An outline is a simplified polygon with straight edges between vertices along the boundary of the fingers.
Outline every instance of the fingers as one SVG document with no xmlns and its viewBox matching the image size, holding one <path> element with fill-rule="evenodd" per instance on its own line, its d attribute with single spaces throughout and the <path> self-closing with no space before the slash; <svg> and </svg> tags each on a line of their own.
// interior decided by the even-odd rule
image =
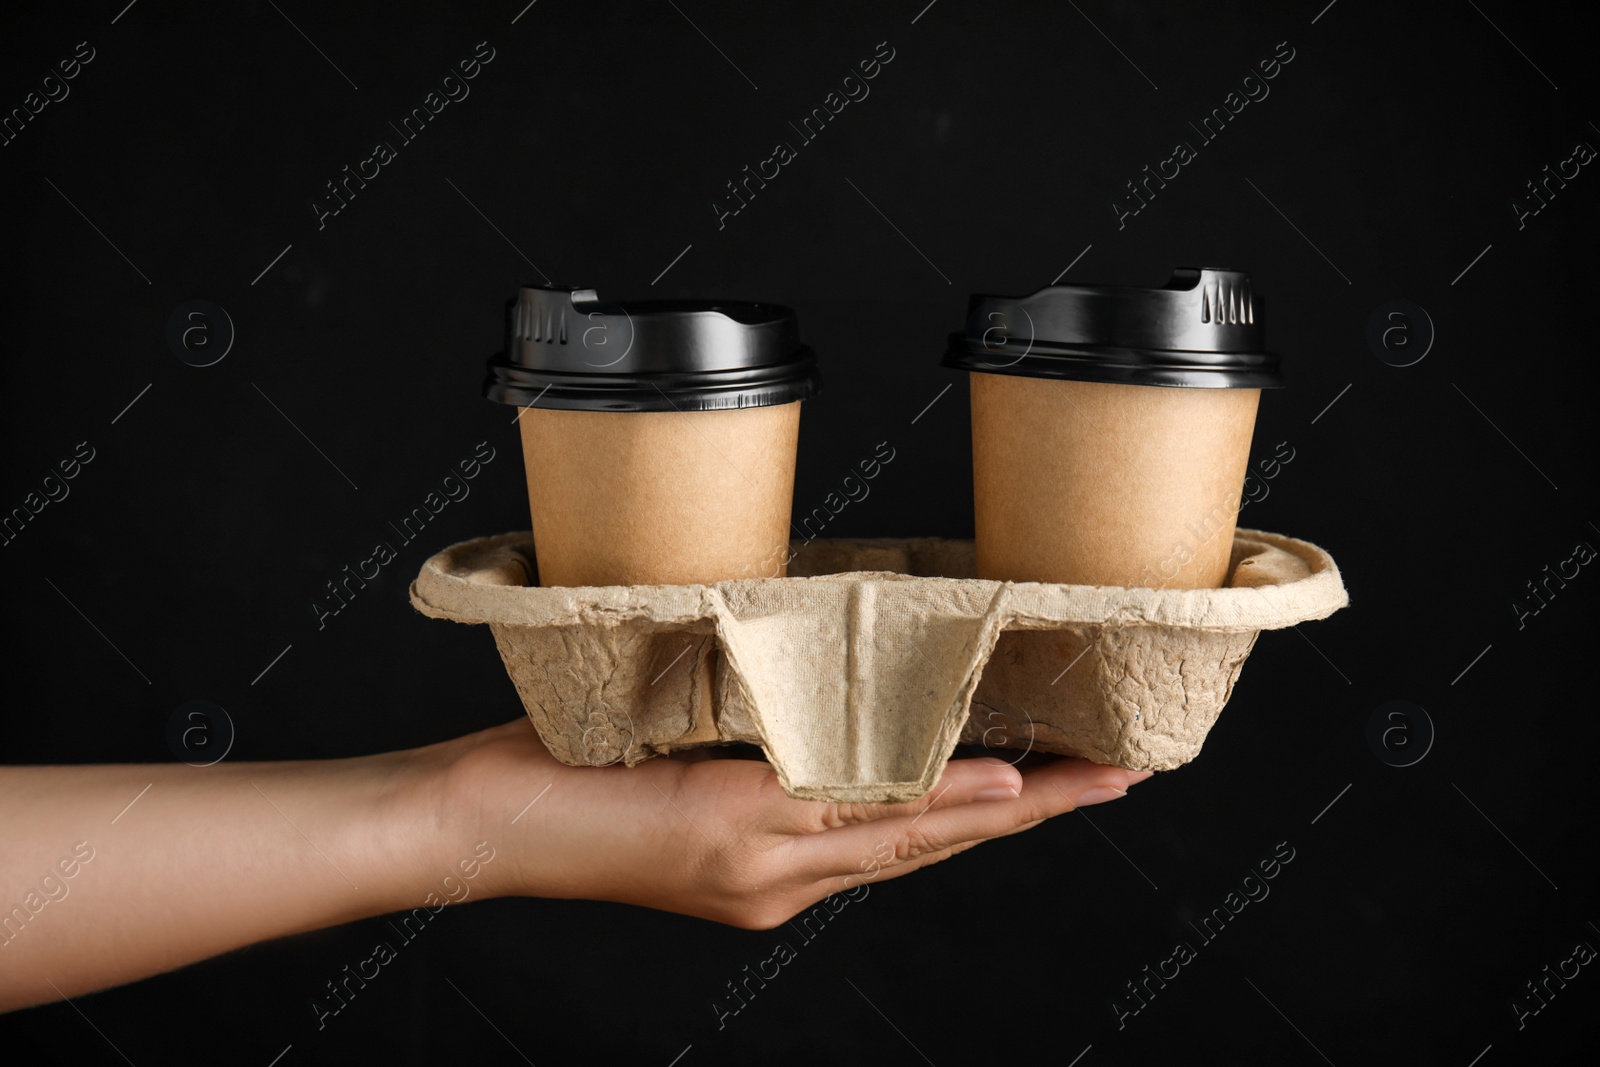
<svg viewBox="0 0 1600 1067">
<path fill-rule="evenodd" d="M 958 855 L 983 843 L 982 839 L 963 842 L 901 862 L 876 868 L 876 874 L 871 869 L 844 876 L 827 878 L 817 884 L 814 891 L 819 899 L 832 894 L 855 890 L 858 894 L 863 891 L 857 888 L 865 884 L 875 884 L 899 878 Z M 1033 823 L 1010 832 L 1017 832 L 1038 824 Z"/>
<path fill-rule="evenodd" d="M 868 864 L 857 872 L 842 878 L 830 878 L 818 886 L 823 896 L 844 891 L 867 881 L 892 881 L 964 853 L 972 848 L 976 848 L 990 838 L 979 838 L 979 840 L 964 841 L 932 853 L 928 853 L 888 865 Z M 1084 808 L 1125 795 L 1125 791 L 1102 785 L 1080 795 L 1073 808 Z M 1032 829 L 1046 819 L 1032 819 L 994 836 L 1006 837 Z M 1153 771 L 1129 771 L 1127 784 L 1132 787 L 1149 778 Z"/>
<path fill-rule="evenodd" d="M 1023 776 L 1013 766 L 999 759 L 985 758 L 950 760 L 939 781 L 925 797 L 903 804 L 865 804 L 819 803 L 807 801 L 772 802 L 774 819 L 769 828 L 778 833 L 813 833 L 895 817 L 915 817 L 933 805 L 945 806 L 1016 798 L 1023 785 Z"/>
<path fill-rule="evenodd" d="M 874 818 L 794 840 L 795 859 L 816 872 L 818 880 L 854 878 L 858 882 L 878 879 L 888 872 L 924 858 L 1014 832 L 1062 813 L 1123 796 L 1129 787 L 1149 777 L 1149 772 L 1131 772 L 1078 759 L 1062 759 L 1023 773 L 1021 789 L 1005 799 L 950 801 L 954 788 L 912 815 L 896 809 Z"/>
<path fill-rule="evenodd" d="M 1062 812 L 1124 795 L 1128 787 L 1150 776 L 1073 759 L 1063 759 L 1022 770 L 995 758 L 951 761 L 934 790 L 916 802 L 892 805 L 847 805 L 797 801 L 785 796 L 775 772 L 766 764 L 737 761 L 673 763 L 669 788 L 676 815 L 691 825 L 723 826 L 731 835 L 719 845 L 706 838 L 704 850 L 689 835 L 672 848 L 686 873 L 681 891 L 675 891 L 671 876 L 642 894 L 632 867 L 624 889 L 606 897 L 694 914 L 749 929 L 769 929 L 833 893 L 863 894 L 866 883 L 898 877 L 949 858 L 990 838 L 1020 832 Z"/>
</svg>

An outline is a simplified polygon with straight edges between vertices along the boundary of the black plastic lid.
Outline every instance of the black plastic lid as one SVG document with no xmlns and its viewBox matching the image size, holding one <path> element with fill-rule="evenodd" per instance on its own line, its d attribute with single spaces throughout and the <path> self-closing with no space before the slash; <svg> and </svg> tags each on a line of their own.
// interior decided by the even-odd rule
<svg viewBox="0 0 1600 1067">
<path fill-rule="evenodd" d="M 1024 297 L 971 295 L 965 332 L 952 335 L 942 365 L 978 372 L 1105 383 L 1198 388 L 1275 388 L 1285 385 L 1278 355 L 1266 352 L 1260 303 L 1245 272 L 1211 268 L 1179 268 L 1164 288 L 1070 285 L 1048 286 Z"/>
<path fill-rule="evenodd" d="M 506 351 L 491 358 L 483 393 L 491 400 L 514 405 L 586 411 L 697 411 L 777 405 L 816 396 L 822 386 L 814 352 L 800 342 L 795 312 L 775 304 L 723 301 L 659 300 L 618 303 L 601 300 L 593 289 L 522 287 L 510 305 Z"/>
</svg>

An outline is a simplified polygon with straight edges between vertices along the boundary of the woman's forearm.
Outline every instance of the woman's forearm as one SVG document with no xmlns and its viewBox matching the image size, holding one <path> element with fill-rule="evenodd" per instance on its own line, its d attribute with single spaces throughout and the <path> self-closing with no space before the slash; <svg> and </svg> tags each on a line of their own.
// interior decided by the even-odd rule
<svg viewBox="0 0 1600 1067">
<path fill-rule="evenodd" d="M 145 977 L 261 940 L 420 905 L 435 891 L 443 868 L 472 855 L 473 841 L 454 841 L 440 796 L 448 752 L 438 748 L 336 761 L 222 764 L 200 769 L 179 765 L 147 765 L 4 768 L 0 778 L 0 1010 L 53 1000 Z"/>
</svg>

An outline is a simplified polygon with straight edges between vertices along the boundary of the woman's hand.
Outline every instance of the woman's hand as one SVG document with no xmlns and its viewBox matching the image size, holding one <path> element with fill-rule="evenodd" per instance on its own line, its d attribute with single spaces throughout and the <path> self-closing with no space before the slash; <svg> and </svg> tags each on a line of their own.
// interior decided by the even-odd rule
<svg viewBox="0 0 1600 1067">
<path fill-rule="evenodd" d="M 219 764 L 202 768 L 169 764 L 0 768 L 0 812 L 4 812 L 0 910 L 0 1010 L 69 997 L 148 976 L 259 941 L 396 911 L 419 923 L 448 904 L 486 896 L 530 895 L 611 900 L 698 916 L 749 928 L 772 928 L 826 896 L 875 880 L 896 877 L 1078 806 L 1109 800 L 1146 775 L 1065 759 L 1023 773 L 998 759 L 954 760 L 929 798 L 907 805 L 844 805 L 790 800 L 765 762 L 714 758 L 704 751 L 633 767 L 572 768 L 555 761 L 524 717 L 515 722 L 425 748 L 340 760 Z"/>
<path fill-rule="evenodd" d="M 954 759 L 927 798 L 893 806 L 796 801 L 784 795 L 773 768 L 764 761 L 708 758 L 703 749 L 685 757 L 652 759 L 635 767 L 566 767 L 551 756 L 526 718 L 449 743 L 446 804 L 474 823 L 457 831 L 462 855 L 477 841 L 487 841 L 497 854 L 478 880 L 490 893 L 611 900 L 691 915 L 752 929 L 773 928 L 827 896 L 867 882 L 895 878 L 955 855 L 985 840 L 1025 830 L 1054 815 L 1121 796 L 1129 786 L 1150 776 L 1065 758 L 1022 772 L 1000 759 Z"/>
</svg>

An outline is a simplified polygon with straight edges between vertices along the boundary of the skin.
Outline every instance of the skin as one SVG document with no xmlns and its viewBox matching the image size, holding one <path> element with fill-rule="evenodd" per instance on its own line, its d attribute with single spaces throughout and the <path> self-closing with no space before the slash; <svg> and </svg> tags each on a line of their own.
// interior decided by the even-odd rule
<svg viewBox="0 0 1600 1067">
<path fill-rule="evenodd" d="M 695 916 L 748 929 L 771 929 L 835 891 L 896 878 L 1075 808 L 1116 798 L 1147 775 L 1065 758 L 1026 771 L 992 758 L 954 760 L 928 798 L 902 805 L 853 805 L 791 800 L 765 761 L 711 758 L 706 751 L 631 767 L 573 768 L 555 761 L 525 719 L 432 746 L 353 759 L 296 762 L 0 768 L 0 1011 L 20 1008 L 123 984 L 260 941 L 423 905 L 509 895 L 616 901 Z"/>
</svg>

